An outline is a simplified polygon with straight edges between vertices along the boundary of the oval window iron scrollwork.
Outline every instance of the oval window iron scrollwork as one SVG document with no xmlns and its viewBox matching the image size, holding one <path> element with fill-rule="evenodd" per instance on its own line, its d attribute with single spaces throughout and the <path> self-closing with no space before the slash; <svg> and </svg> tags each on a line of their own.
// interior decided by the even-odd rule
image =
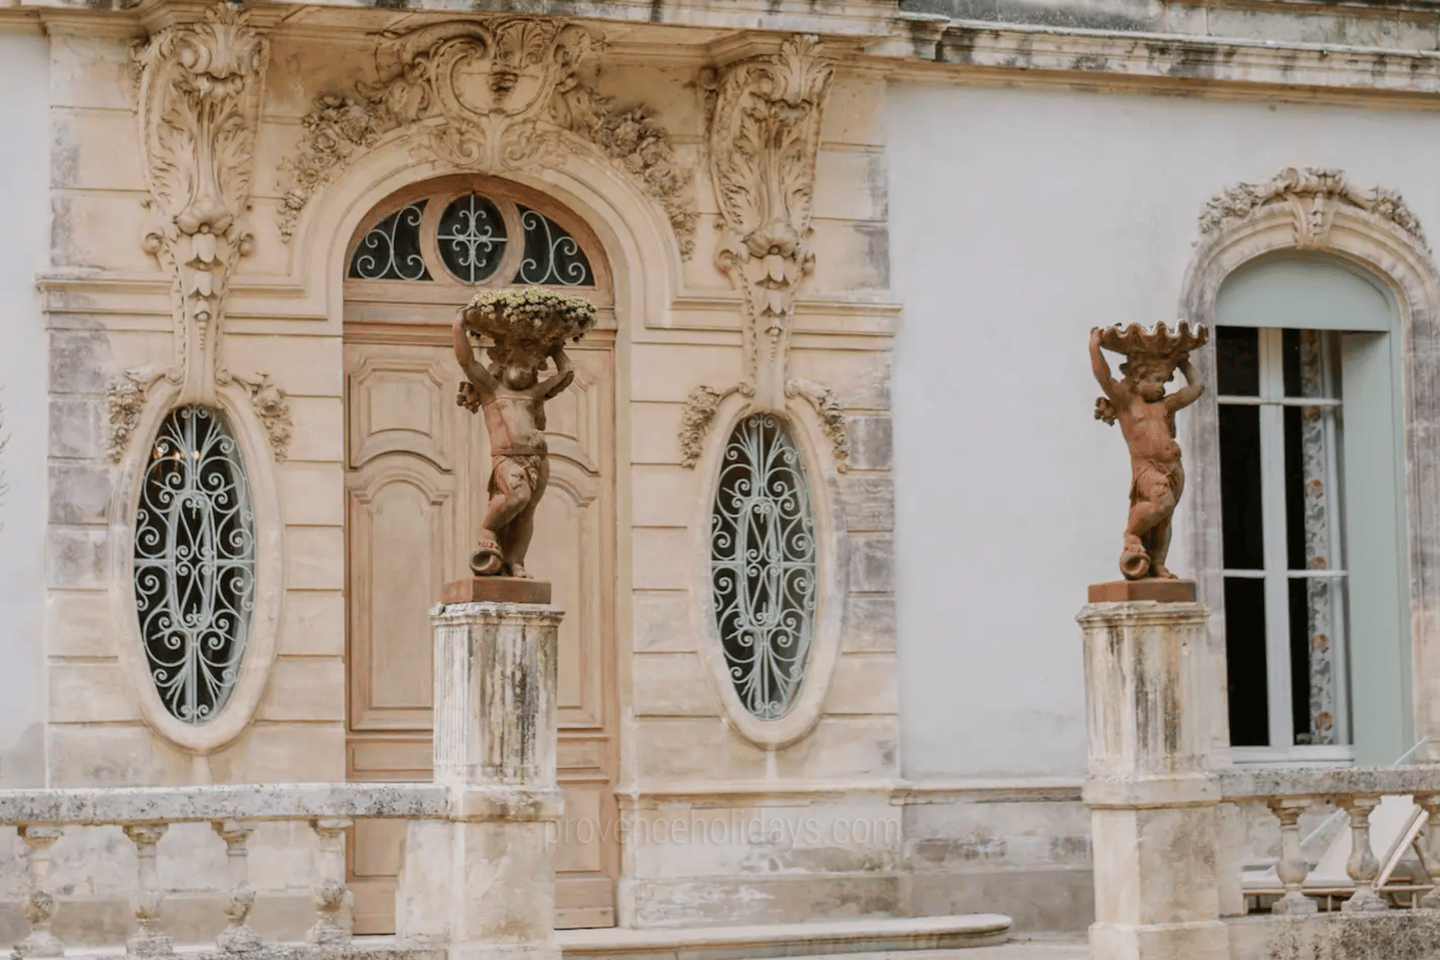
<svg viewBox="0 0 1440 960">
<path fill-rule="evenodd" d="M 247 644 L 255 602 L 256 577 L 255 520 L 246 474 L 236 441 L 218 410 L 196 404 L 177 408 L 164 419 L 145 462 L 136 517 L 133 560 L 136 607 L 149 675 L 166 710 L 184 724 L 202 724 L 220 714 L 234 689 Z"/>
<path fill-rule="evenodd" d="M 784 422 L 772 414 L 750 415 L 736 426 L 723 455 L 712 518 L 711 575 L 716 620 L 728 675 L 743 706 L 760 720 L 783 718 L 795 705 L 809 659 L 817 592 L 817 566 L 814 522 L 802 458 Z"/>
</svg>

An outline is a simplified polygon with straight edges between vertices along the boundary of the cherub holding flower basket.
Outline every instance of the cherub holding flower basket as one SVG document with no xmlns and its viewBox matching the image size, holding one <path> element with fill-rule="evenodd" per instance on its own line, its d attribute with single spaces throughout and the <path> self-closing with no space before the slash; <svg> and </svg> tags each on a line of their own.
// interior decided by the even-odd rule
<svg viewBox="0 0 1440 960">
<path fill-rule="evenodd" d="M 488 291 L 475 296 L 452 328 L 454 351 L 467 380 L 461 384 L 456 402 L 473 412 L 483 410 L 491 447 L 492 469 L 488 487 L 489 503 L 469 565 L 476 576 L 530 577 L 523 564 L 533 535 L 535 511 L 548 483 L 549 473 L 544 403 L 570 386 L 575 374 L 563 347 L 566 340 L 578 341 L 595 323 L 595 309 L 588 300 L 542 289 L 517 291 Z M 473 340 L 487 341 L 488 366 L 477 359 Z M 549 359 L 555 363 L 555 374 L 545 379 L 539 378 Z"/>
</svg>

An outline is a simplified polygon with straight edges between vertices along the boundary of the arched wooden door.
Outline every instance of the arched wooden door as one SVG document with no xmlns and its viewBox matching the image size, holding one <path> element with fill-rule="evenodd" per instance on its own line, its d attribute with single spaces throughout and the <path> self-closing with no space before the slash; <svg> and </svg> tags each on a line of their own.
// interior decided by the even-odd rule
<svg viewBox="0 0 1440 960">
<path fill-rule="evenodd" d="M 483 420 L 455 404 L 460 375 L 449 341 L 456 310 L 480 289 L 525 285 L 557 288 L 593 299 L 600 322 L 584 340 L 567 348 L 577 370 L 573 386 L 547 404 L 551 483 L 540 507 L 528 569 L 554 584 L 554 602 L 567 612 L 559 634 L 559 778 L 567 809 L 559 827 L 556 883 L 557 927 L 613 926 L 615 881 L 619 859 L 614 783 L 617 754 L 615 688 L 614 314 L 609 271 L 598 242 L 582 221 L 543 197 L 512 183 L 479 177 L 453 177 L 407 191 L 373 210 L 351 242 L 345 284 L 347 639 L 347 767 L 352 782 L 428 780 L 431 773 L 433 656 L 428 616 L 444 582 L 469 576 L 467 561 L 483 506 L 490 463 Z M 386 933 L 394 930 L 394 893 L 403 823 L 371 820 L 357 825 L 348 851 L 357 933 Z"/>
</svg>

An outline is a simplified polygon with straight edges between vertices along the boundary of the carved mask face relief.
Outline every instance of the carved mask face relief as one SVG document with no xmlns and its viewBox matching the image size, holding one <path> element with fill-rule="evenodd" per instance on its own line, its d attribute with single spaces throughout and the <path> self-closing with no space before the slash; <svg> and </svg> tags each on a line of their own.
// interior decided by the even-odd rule
<svg viewBox="0 0 1440 960">
<path fill-rule="evenodd" d="M 491 45 L 476 41 L 463 43 L 456 52 L 450 74 L 457 97 L 466 108 L 478 115 L 497 113 L 512 117 L 530 111 L 545 92 L 553 87 L 556 66 L 546 54 L 557 32 L 553 23 L 546 21 L 511 21 L 500 26 Z"/>
</svg>

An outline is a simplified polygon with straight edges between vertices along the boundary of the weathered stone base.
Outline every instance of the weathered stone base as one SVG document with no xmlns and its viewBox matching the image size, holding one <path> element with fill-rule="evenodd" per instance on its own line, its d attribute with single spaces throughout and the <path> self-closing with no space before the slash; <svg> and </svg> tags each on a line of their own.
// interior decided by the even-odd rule
<svg viewBox="0 0 1440 960">
<path fill-rule="evenodd" d="M 475 577 L 446 583 L 442 589 L 442 603 L 449 604 L 483 602 L 536 604 L 547 605 L 551 603 L 552 587 L 551 582 L 522 578 L 495 576 L 491 577 Z"/>
<path fill-rule="evenodd" d="M 1398 910 L 1382 914 L 1366 915 L 1333 913 L 1298 917 L 1256 916 L 1235 919 L 1227 922 L 1232 957 L 1241 960 L 1260 958 L 1267 960 L 1440 960 L 1440 910 Z"/>
<path fill-rule="evenodd" d="M 1167 603 L 1195 603 L 1197 598 L 1196 584 L 1193 580 L 1144 579 L 1140 580 L 1122 580 L 1091 584 L 1088 588 L 1088 603 L 1147 601 Z"/>
</svg>

